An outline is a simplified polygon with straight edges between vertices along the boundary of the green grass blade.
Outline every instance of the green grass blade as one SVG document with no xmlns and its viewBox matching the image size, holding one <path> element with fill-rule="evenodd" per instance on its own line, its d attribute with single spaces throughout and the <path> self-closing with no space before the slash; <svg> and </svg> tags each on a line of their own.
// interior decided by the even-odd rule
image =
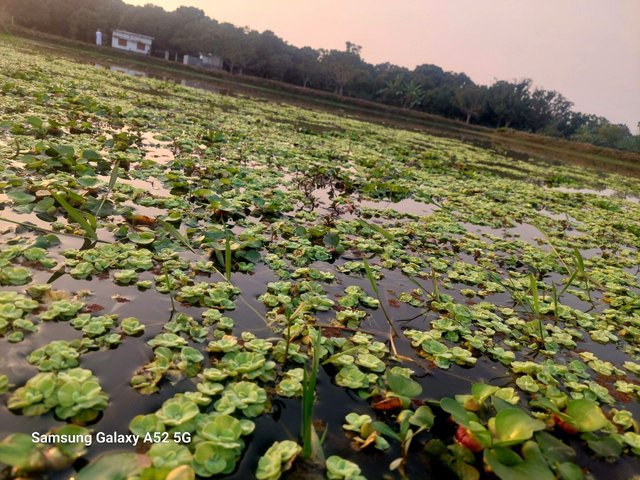
<svg viewBox="0 0 640 480">
<path fill-rule="evenodd" d="M 161 220 L 160 219 L 160 223 L 165 231 L 166 231 L 179 242 L 181 243 L 193 253 L 196 254 L 195 250 L 191 246 L 189 240 L 183 235 L 171 224 L 165 221 Z"/>
<path fill-rule="evenodd" d="M 369 281 L 374 292 L 379 296 L 379 293 L 376 281 L 372 271 L 368 262 L 366 258 L 362 258 L 365 271 L 365 273 Z"/>
<path fill-rule="evenodd" d="M 62 196 L 54 192 L 50 192 L 54 198 L 64 209 L 72 220 L 78 223 L 88 237 L 95 239 L 97 236 L 95 229 L 96 222 L 95 217 L 91 216 L 91 220 L 89 220 L 81 212 L 70 205 Z"/>
<path fill-rule="evenodd" d="M 227 235 L 225 245 L 225 275 L 227 282 L 231 282 L 231 244 L 230 235 Z"/>
<path fill-rule="evenodd" d="M 395 237 L 389 232 L 378 225 L 372 224 L 361 219 L 358 219 L 358 221 L 361 225 L 372 229 L 390 241 L 395 241 Z"/>
<path fill-rule="evenodd" d="M 99 217 L 101 211 L 108 197 L 111 193 L 117 181 L 119 172 L 119 161 L 116 161 L 113 168 L 111 173 L 107 191 L 104 196 L 96 212 L 96 217 Z"/>
<path fill-rule="evenodd" d="M 304 459 L 310 459 L 314 454 L 314 450 L 318 450 L 319 442 L 313 440 L 317 438 L 313 426 L 313 408 L 315 400 L 315 393 L 317 378 L 317 374 L 319 367 L 319 361 L 321 341 L 321 335 L 320 331 L 314 329 L 310 329 L 309 334 L 312 338 L 312 346 L 313 350 L 311 366 L 309 370 L 305 368 L 303 379 L 302 408 L 302 437 L 303 449 L 302 454 Z"/>
</svg>

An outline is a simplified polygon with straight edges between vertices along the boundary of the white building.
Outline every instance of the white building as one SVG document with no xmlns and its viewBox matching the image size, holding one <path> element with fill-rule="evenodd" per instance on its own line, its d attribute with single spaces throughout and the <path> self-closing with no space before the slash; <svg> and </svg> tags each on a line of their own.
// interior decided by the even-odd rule
<svg viewBox="0 0 640 480">
<path fill-rule="evenodd" d="M 210 53 L 208 54 L 203 54 L 201 53 L 197 55 L 184 55 L 183 63 L 187 65 L 199 67 L 209 69 L 223 69 L 223 61 L 222 57 Z"/>
<path fill-rule="evenodd" d="M 149 55 L 150 54 L 153 37 L 121 30 L 115 30 L 112 35 L 112 47 L 118 49 Z"/>
</svg>

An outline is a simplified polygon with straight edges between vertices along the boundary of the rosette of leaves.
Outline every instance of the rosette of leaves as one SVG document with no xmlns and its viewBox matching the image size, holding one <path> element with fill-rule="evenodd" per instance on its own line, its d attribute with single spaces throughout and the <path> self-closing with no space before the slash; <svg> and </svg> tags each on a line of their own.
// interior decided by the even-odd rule
<svg viewBox="0 0 640 480">
<path fill-rule="evenodd" d="M 48 444 L 34 443 L 30 435 L 22 433 L 11 433 L 0 442 L 0 463 L 11 466 L 11 478 L 34 475 L 43 472 L 48 472 L 66 469 L 78 458 L 86 453 L 86 447 L 84 443 L 68 443 Z M 90 430 L 76 425 L 65 425 L 47 433 L 55 435 L 75 436 L 75 438 L 81 438 L 91 434 Z"/>
<path fill-rule="evenodd" d="M 295 279 L 300 278 L 307 278 L 318 281 L 323 281 L 329 283 L 335 280 L 335 275 L 330 272 L 321 271 L 315 268 L 306 267 L 296 268 L 298 269 L 291 273 L 291 278 Z"/>
<path fill-rule="evenodd" d="M 275 379 L 276 374 L 275 370 L 276 364 L 273 360 L 268 360 L 262 353 L 249 351 L 228 351 L 218 363 L 217 368 L 223 371 L 232 377 L 250 380 L 259 379 L 265 381 L 271 381 Z"/>
<path fill-rule="evenodd" d="M 58 417 L 64 419 L 70 419 L 75 422 L 87 422 L 91 421 L 97 417 L 101 411 L 105 409 L 109 401 L 108 395 L 102 390 L 97 377 L 93 376 L 89 370 L 78 368 L 60 372 L 58 376 L 57 405 L 55 411 Z"/>
<path fill-rule="evenodd" d="M 31 281 L 32 275 L 31 271 L 29 269 L 22 267 L 17 267 L 5 266 L 0 269 L 0 285 L 23 285 L 28 283 Z"/>
<path fill-rule="evenodd" d="M 299 343 L 291 342 L 287 343 L 287 340 L 281 340 L 274 346 L 272 354 L 273 358 L 279 363 L 283 363 L 285 358 L 290 361 L 302 364 L 306 361 L 307 357 Z M 292 324 L 291 333 L 291 337 L 295 336 L 294 332 L 296 331 L 300 332 L 304 326 L 304 322 L 300 319 L 296 323 Z"/>
<path fill-rule="evenodd" d="M 137 318 L 133 317 L 128 317 L 121 320 L 120 325 L 123 332 L 127 335 L 132 336 L 136 336 L 141 334 L 145 330 L 145 325 L 141 324 Z"/>
<path fill-rule="evenodd" d="M 294 397 L 302 395 L 302 383 L 304 374 L 304 370 L 301 368 L 296 368 L 285 371 L 282 379 L 276 386 L 276 393 L 281 396 L 288 397 Z"/>
<path fill-rule="evenodd" d="M 117 284 L 124 285 L 129 285 L 134 283 L 138 281 L 138 276 L 137 272 L 133 269 L 126 269 L 122 270 L 119 270 L 114 273 L 114 280 Z"/>
<path fill-rule="evenodd" d="M 335 378 L 336 383 L 341 386 L 354 389 L 363 389 L 368 388 L 371 384 L 375 384 L 378 378 L 378 374 L 372 373 L 366 374 L 360 370 L 356 365 L 347 365 L 339 370 L 339 371 Z"/>
<path fill-rule="evenodd" d="M 15 292 L 3 292 L 0 295 L 0 336 L 7 335 L 9 341 L 14 342 L 21 341 L 24 337 L 24 331 L 34 332 L 37 331 L 36 325 L 30 320 L 24 317 L 31 311 L 38 307 L 38 302 L 28 298 Z"/>
<path fill-rule="evenodd" d="M 136 372 L 131 381 L 132 386 L 145 394 L 153 393 L 158 390 L 158 385 L 164 375 L 176 381 L 184 376 L 193 377 L 201 370 L 204 357 L 200 351 L 187 345 L 187 341 L 182 337 L 173 333 L 161 333 L 146 343 L 154 347 L 154 360 L 148 363 Z"/>
<path fill-rule="evenodd" d="M 346 309 L 340 311 L 336 313 L 336 321 L 340 324 L 345 326 L 349 328 L 358 328 L 362 320 L 367 317 L 367 312 L 363 310 L 357 309 Z"/>
<path fill-rule="evenodd" d="M 80 342 L 70 342 L 62 340 L 57 341 L 53 341 L 46 345 L 35 350 L 27 356 L 27 361 L 32 364 L 37 366 L 39 370 L 43 372 L 64 370 L 78 366 L 78 360 L 80 353 L 77 348 Z"/>
<path fill-rule="evenodd" d="M 186 346 L 181 348 L 178 361 L 174 360 L 177 368 L 179 370 L 189 377 L 195 376 L 202 368 L 202 362 L 204 359 L 204 355 L 198 350 L 190 346 Z"/>
<path fill-rule="evenodd" d="M 362 475 L 360 467 L 356 464 L 340 457 L 336 455 L 332 455 L 326 459 L 326 475 L 328 480 L 366 480 L 366 478 Z"/>
<path fill-rule="evenodd" d="M 176 334 L 183 332 L 187 334 L 191 339 L 199 343 L 203 342 L 209 333 L 209 329 L 195 321 L 194 318 L 183 313 L 179 312 L 174 315 L 173 319 L 164 325 L 163 329 L 169 332 Z"/>
<path fill-rule="evenodd" d="M 166 431 L 166 425 L 156 416 L 158 415 L 151 413 L 153 414 L 142 415 L 138 415 L 133 418 L 129 424 L 129 430 L 133 433 L 142 437 L 149 433 L 153 434 L 156 432 L 161 433 Z"/>
<path fill-rule="evenodd" d="M 240 294 L 240 290 L 229 283 L 225 282 L 212 283 L 214 284 L 202 283 L 182 287 L 176 293 L 176 299 L 181 302 L 204 307 L 217 308 L 223 310 L 232 310 L 236 308 L 232 298 Z"/>
<path fill-rule="evenodd" d="M 8 408 L 12 410 L 21 410 L 23 415 L 32 416 L 38 416 L 48 412 L 57 405 L 57 398 L 55 394 L 57 387 L 57 380 L 56 373 L 40 373 L 28 380 L 24 386 L 15 390 L 13 394 L 9 399 L 7 403 Z"/>
<path fill-rule="evenodd" d="M 200 412 L 198 405 L 182 394 L 178 394 L 163 403 L 160 409 L 155 412 L 156 418 L 169 428 L 180 427 L 184 428 L 186 425 L 190 425 L 195 418 Z"/>
<path fill-rule="evenodd" d="M 17 389 L 8 401 L 8 407 L 13 410 L 21 410 L 24 415 L 33 416 L 41 415 L 55 408 L 56 415 L 62 419 L 69 419 L 74 422 L 87 422 L 96 418 L 100 412 L 106 408 L 109 399 L 106 393 L 102 391 L 97 378 L 88 370 L 76 368 L 56 373 L 41 373 L 30 379 L 24 386 Z"/>
<path fill-rule="evenodd" d="M 359 305 L 371 308 L 377 308 L 380 304 L 379 300 L 366 294 L 362 288 L 358 286 L 353 285 L 345 288 L 345 295 L 340 298 L 338 302 L 339 305 L 345 308 L 354 308 Z"/>
<path fill-rule="evenodd" d="M 477 360 L 469 350 L 456 346 L 450 348 L 443 343 L 431 338 L 430 338 L 421 343 L 422 351 L 427 354 L 428 357 L 432 358 L 434 362 L 439 368 L 448 369 L 453 362 L 460 365 L 475 365 Z"/>
<path fill-rule="evenodd" d="M 259 460 L 255 476 L 259 480 L 278 480 L 283 473 L 290 469 L 293 463 L 302 450 L 301 446 L 290 440 L 286 440 L 278 442 L 274 442 Z"/>
<path fill-rule="evenodd" d="M 388 442 L 373 426 L 373 420 L 371 416 L 365 414 L 361 415 L 354 413 L 348 413 L 345 418 L 346 423 L 342 425 L 344 429 L 358 434 L 353 438 L 355 447 L 360 450 L 363 449 L 372 444 L 379 450 L 387 450 L 390 446 Z"/>
<path fill-rule="evenodd" d="M 203 321 L 203 325 L 207 326 L 211 326 L 215 325 L 219 329 L 224 331 L 229 332 L 233 329 L 234 324 L 233 319 L 223 316 L 219 310 L 213 309 L 209 309 L 202 312 Z"/>
<path fill-rule="evenodd" d="M 210 342 L 207 346 L 206 350 L 210 352 L 221 353 L 238 352 L 241 348 L 239 343 L 238 338 L 232 335 L 222 335 L 217 339 Z"/>
<path fill-rule="evenodd" d="M 84 336 L 95 340 L 99 337 L 103 336 L 116 326 L 117 315 L 110 315 L 92 316 L 89 314 L 80 314 L 70 322 L 73 327 L 79 330 L 81 330 Z"/>
<path fill-rule="evenodd" d="M 193 457 L 187 446 L 179 444 L 173 441 L 171 441 L 164 443 L 157 443 L 153 444 L 147 453 L 151 459 L 153 467 L 160 469 L 172 470 L 183 465 L 191 466 Z"/>
<path fill-rule="evenodd" d="M 197 434 L 193 443 L 195 450 L 193 456 L 193 467 L 198 475 L 207 477 L 218 474 L 227 474 L 234 470 L 237 462 L 241 455 L 245 445 L 242 437 L 252 433 L 256 426 L 250 420 L 239 420 L 229 415 L 213 413 L 198 421 Z"/>
<path fill-rule="evenodd" d="M 243 348 L 246 350 L 259 353 L 266 354 L 273 348 L 273 344 L 269 341 L 256 337 L 253 333 L 245 331 L 241 333 L 241 338 L 243 342 Z"/>
<path fill-rule="evenodd" d="M 54 267 L 58 263 L 51 258 L 47 257 L 47 250 L 40 247 L 33 246 L 23 250 L 21 253 L 24 258 L 30 262 L 35 262 L 39 263 L 43 267 L 49 269 Z"/>
<path fill-rule="evenodd" d="M 215 402 L 214 406 L 216 411 L 226 414 L 231 414 L 239 409 L 246 417 L 255 417 L 266 411 L 269 407 L 268 397 L 265 389 L 251 382 L 245 381 L 233 383 L 227 385 L 221 395 L 221 398 Z"/>
<path fill-rule="evenodd" d="M 39 315 L 42 320 L 63 320 L 71 318 L 77 314 L 84 306 L 83 302 L 77 301 L 59 300 L 51 303 L 48 309 Z"/>
</svg>

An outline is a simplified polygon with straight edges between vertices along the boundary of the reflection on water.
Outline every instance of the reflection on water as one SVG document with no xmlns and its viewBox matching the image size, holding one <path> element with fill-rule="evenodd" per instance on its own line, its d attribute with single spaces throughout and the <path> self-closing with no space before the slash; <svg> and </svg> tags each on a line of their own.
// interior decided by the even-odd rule
<svg viewBox="0 0 640 480">
<path fill-rule="evenodd" d="M 147 72 L 139 70 L 129 68 L 115 65 L 111 65 L 109 70 L 124 73 L 130 76 L 147 78 L 148 76 Z"/>
<path fill-rule="evenodd" d="M 611 188 L 607 188 L 599 190 L 587 188 L 558 187 L 553 187 L 552 190 L 558 191 L 564 193 L 570 193 L 587 194 L 594 195 L 602 197 L 621 197 L 625 200 L 636 204 L 640 202 L 640 199 L 637 197 L 632 195 L 624 196 L 619 192 Z"/>
<path fill-rule="evenodd" d="M 181 79 L 179 83 L 183 86 L 193 88 L 204 90 L 215 93 L 220 93 L 220 89 L 201 81 L 186 79 Z"/>
<path fill-rule="evenodd" d="M 460 224 L 469 232 L 477 234 L 481 236 L 491 236 L 501 238 L 511 238 L 515 237 L 529 244 L 540 248 L 546 251 L 550 251 L 551 247 L 547 244 L 545 235 L 535 226 L 525 222 L 521 223 L 509 228 L 493 228 L 488 226 L 471 224 L 471 223 L 464 222 Z"/>
<path fill-rule="evenodd" d="M 167 147 L 173 143 L 167 140 L 158 140 L 153 132 L 148 131 L 141 134 L 142 142 L 145 152 L 145 160 L 150 160 L 161 165 L 164 165 L 174 160 L 175 156 L 173 150 Z"/>
<path fill-rule="evenodd" d="M 398 202 L 382 201 L 360 200 L 359 205 L 365 208 L 372 208 L 382 210 L 393 210 L 399 213 L 422 216 L 427 215 L 439 209 L 438 205 L 428 204 L 409 197 Z"/>
</svg>

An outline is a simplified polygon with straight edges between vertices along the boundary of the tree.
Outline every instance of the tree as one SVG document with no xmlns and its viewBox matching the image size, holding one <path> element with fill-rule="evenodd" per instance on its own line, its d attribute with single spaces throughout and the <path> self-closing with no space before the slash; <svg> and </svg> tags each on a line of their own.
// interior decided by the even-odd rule
<svg viewBox="0 0 640 480">
<path fill-rule="evenodd" d="M 249 38 L 253 48 L 254 58 L 251 62 L 251 73 L 263 77 L 276 79 L 282 81 L 292 65 L 291 52 L 290 54 L 291 47 L 283 40 L 277 36 L 271 30 L 266 30 L 260 33 L 254 31 L 249 34 Z"/>
<path fill-rule="evenodd" d="M 469 84 L 457 89 L 454 96 L 457 107 L 459 108 L 466 117 L 465 121 L 468 125 L 472 117 L 479 116 L 486 103 L 486 90 L 473 84 Z"/>
<path fill-rule="evenodd" d="M 551 134 L 558 132 L 561 124 L 567 121 L 567 118 L 573 104 L 558 92 L 540 89 L 536 89 L 530 97 L 529 102 L 529 112 L 527 116 L 527 122 L 530 128 L 534 132 L 538 132 L 544 130 Z"/>
<path fill-rule="evenodd" d="M 489 88 L 488 97 L 488 103 L 489 107 L 493 112 L 497 120 L 496 127 L 500 127 L 504 121 L 504 126 L 508 128 L 514 124 L 517 128 L 526 117 L 527 108 L 531 79 L 522 79 L 524 80 L 511 82 L 503 81 L 497 81 Z"/>
<path fill-rule="evenodd" d="M 81 8 L 72 14 L 69 18 L 69 30 L 73 38 L 84 41 L 92 41 L 95 37 L 95 32 L 100 26 L 99 20 L 96 14 L 92 11 L 85 8 Z"/>
<path fill-rule="evenodd" d="M 399 75 L 394 78 L 386 81 L 384 87 L 378 92 L 382 97 L 385 101 L 385 103 L 389 103 L 398 105 L 402 103 L 402 99 L 405 92 L 404 81 Z"/>
<path fill-rule="evenodd" d="M 227 64 L 230 73 L 237 73 L 242 75 L 244 70 L 255 56 L 253 43 L 248 41 L 249 35 L 252 31 L 247 27 L 240 29 L 229 23 L 225 23 L 220 25 L 217 38 L 220 52 Z"/>
<path fill-rule="evenodd" d="M 346 85 L 362 74 L 363 61 L 360 56 L 361 49 L 362 47 L 347 41 L 345 51 L 332 50 L 323 54 L 321 58 L 321 64 L 330 77 L 334 86 L 334 92 L 342 97 Z"/>
<path fill-rule="evenodd" d="M 320 56 L 320 52 L 310 47 L 305 47 L 298 49 L 294 49 L 292 53 L 292 61 L 293 67 L 303 87 L 306 88 L 313 78 L 318 76 L 320 68 L 319 58 Z"/>
</svg>

